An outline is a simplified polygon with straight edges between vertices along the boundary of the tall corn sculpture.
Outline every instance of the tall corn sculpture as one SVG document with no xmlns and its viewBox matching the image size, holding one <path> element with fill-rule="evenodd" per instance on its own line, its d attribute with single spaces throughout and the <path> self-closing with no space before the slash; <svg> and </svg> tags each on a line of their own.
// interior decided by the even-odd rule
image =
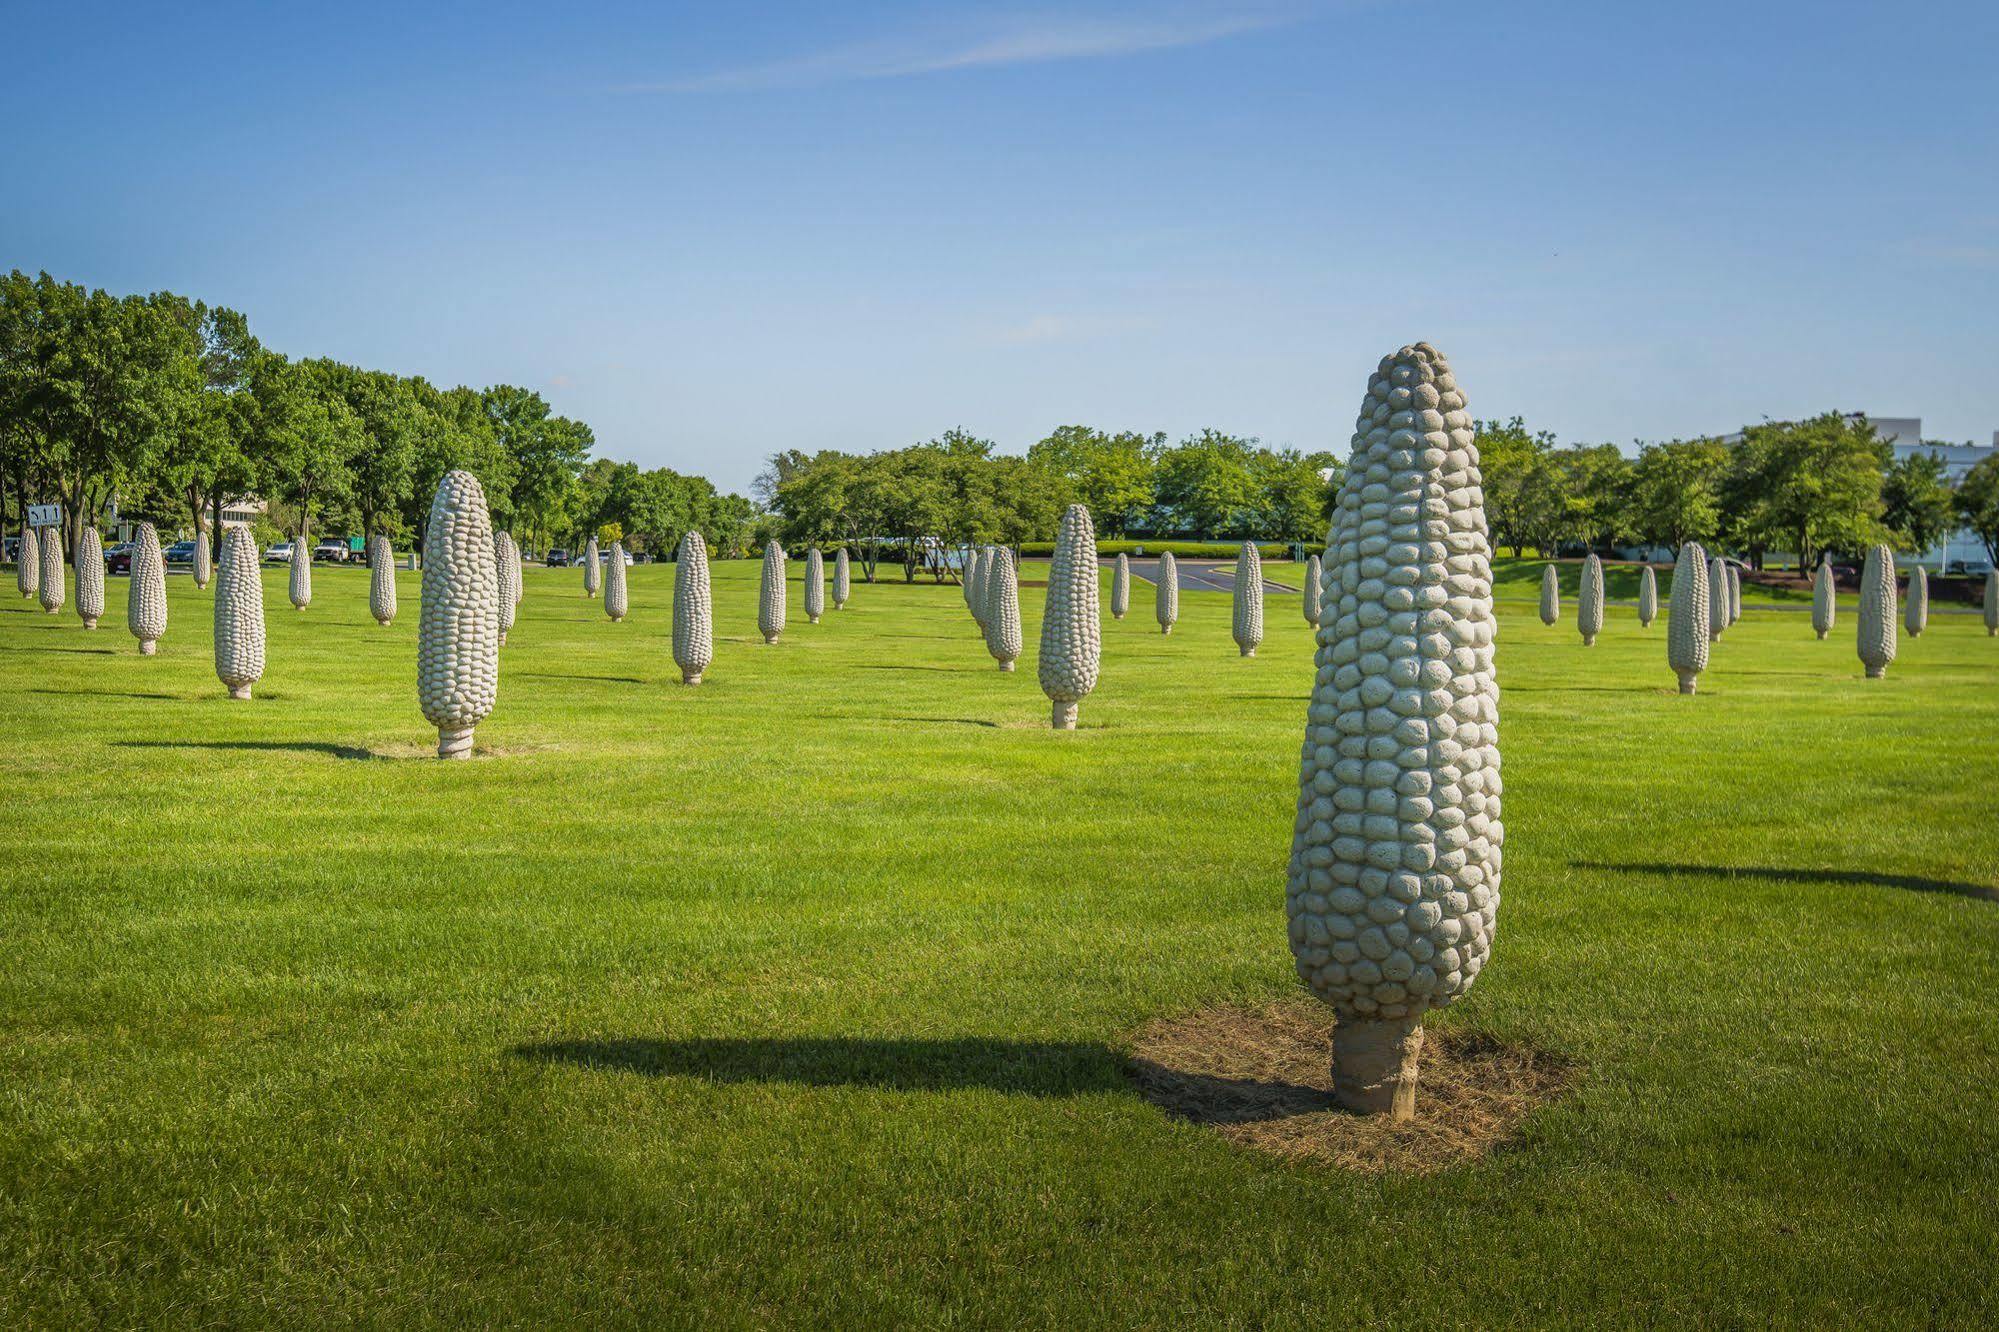
<svg viewBox="0 0 1999 1332">
<path fill-rule="evenodd" d="M 985 622 L 986 582 L 992 567 L 992 547 L 981 545 L 974 551 L 971 567 L 971 576 L 967 588 L 968 604 L 973 617 L 983 631 Z"/>
<path fill-rule="evenodd" d="M 1983 621 L 1988 631 L 1988 636 L 1999 636 L 1999 568 L 1988 571 L 1984 587 L 1983 602 Z"/>
<path fill-rule="evenodd" d="M 1728 622 L 1731 627 L 1742 618 L 1742 604 L 1740 570 L 1733 564 L 1725 565 L 1728 578 Z"/>
<path fill-rule="evenodd" d="M 836 551 L 833 579 L 833 599 L 835 611 L 842 610 L 850 597 L 851 586 L 850 559 L 847 549 L 843 546 Z"/>
<path fill-rule="evenodd" d="M 35 597 L 39 586 L 39 565 L 40 557 L 37 530 L 24 522 L 21 528 L 17 554 L 17 589 L 23 598 Z"/>
<path fill-rule="evenodd" d="M 398 612 L 398 605 L 393 546 L 386 535 L 377 534 L 368 538 L 367 551 L 370 573 L 370 614 L 383 627 L 389 627 Z"/>
<path fill-rule="evenodd" d="M 1817 639 L 1824 640 L 1834 625 L 1836 616 L 1835 583 L 1829 560 L 1824 560 L 1814 574 L 1814 586 L 1812 620 Z"/>
<path fill-rule="evenodd" d="M 76 571 L 76 609 L 85 629 L 94 631 L 105 610 L 105 560 L 101 537 L 94 525 L 85 525 L 80 531 L 73 561 Z"/>
<path fill-rule="evenodd" d="M 1657 616 L 1659 604 L 1655 572 L 1649 563 L 1642 567 L 1639 593 L 1638 616 L 1642 628 L 1648 628 Z"/>
<path fill-rule="evenodd" d="M 1709 622 L 1713 602 L 1709 582 L 1710 565 L 1700 544 L 1689 541 L 1682 546 L 1677 557 L 1670 597 L 1668 640 L 1669 664 L 1678 678 L 1680 693 L 1690 695 L 1696 693 L 1698 676 L 1708 665 L 1712 638 Z"/>
<path fill-rule="evenodd" d="M 1112 586 L 1111 608 L 1114 620 L 1122 620 L 1129 609 L 1130 591 L 1130 566 L 1128 554 L 1121 552 L 1115 558 Z"/>
<path fill-rule="evenodd" d="M 595 599 L 600 586 L 600 550 L 597 537 L 593 535 L 588 538 L 584 554 L 583 566 L 583 583 L 586 597 Z"/>
<path fill-rule="evenodd" d="M 1544 626 L 1553 626 L 1560 617 L 1560 589 L 1558 572 L 1554 563 L 1545 566 L 1540 591 L 1539 615 Z"/>
<path fill-rule="evenodd" d="M 1578 628 L 1585 647 L 1592 646 L 1603 625 L 1605 609 L 1604 575 L 1599 558 L 1593 552 L 1586 557 L 1582 570 L 1578 601 Z"/>
<path fill-rule="evenodd" d="M 1490 552 L 1473 424 L 1447 362 L 1421 342 L 1381 360 L 1359 412 L 1350 465 L 1339 491 L 1325 557 L 1327 573 L 1287 884 L 1289 932 L 1297 972 L 1338 1015 L 1332 1050 L 1335 1098 L 1349 1110 L 1413 1117 L 1424 1014 L 1465 994 L 1489 956 L 1498 906 L 1503 839 Z"/>
<path fill-rule="evenodd" d="M 507 535 L 514 575 L 512 602 L 517 609 L 523 600 L 525 587 L 524 564 L 520 546 L 509 531 Z"/>
<path fill-rule="evenodd" d="M 1322 557 L 1315 552 L 1309 556 L 1306 562 L 1304 585 L 1302 591 L 1303 615 L 1307 624 L 1315 627 L 1319 624 L 1321 608 L 1321 591 L 1323 575 Z"/>
<path fill-rule="evenodd" d="M 518 568 L 514 557 L 516 552 L 510 534 L 501 531 L 494 538 L 494 567 L 499 589 L 497 611 L 499 620 L 498 639 L 499 646 L 505 646 L 515 624 L 517 600 L 514 594 Z"/>
<path fill-rule="evenodd" d="M 66 580 L 62 536 L 59 527 L 42 529 L 38 545 L 37 597 L 44 612 L 52 614 L 60 611 L 66 600 Z"/>
<path fill-rule="evenodd" d="M 677 555 L 674 586 L 672 646 L 674 659 L 681 671 L 684 685 L 699 685 L 713 658 L 711 596 L 707 550 L 704 537 L 698 530 L 690 530 L 684 536 Z"/>
<path fill-rule="evenodd" d="M 312 583 L 311 550 L 307 524 L 302 522 L 291 548 L 289 575 L 289 599 L 295 610 L 303 610 L 310 604 L 312 597 Z"/>
<path fill-rule="evenodd" d="M 214 564 L 213 535 L 205 520 L 196 524 L 197 530 L 192 557 L 192 575 L 195 586 L 199 589 L 206 589 L 213 576 Z"/>
<path fill-rule="evenodd" d="M 218 678 L 227 687 L 231 699 L 248 700 L 265 667 L 265 626 L 262 583 L 256 547 L 250 530 L 242 526 L 225 527 L 214 605 L 213 634 L 215 667 Z"/>
<path fill-rule="evenodd" d="M 1016 567 L 1011 549 L 1003 546 L 995 548 L 993 560 L 985 575 L 985 642 L 1000 671 L 1012 672 L 1023 645 Z"/>
<path fill-rule="evenodd" d="M 1928 592 L 1926 568 L 1918 565 L 1913 567 L 1909 578 L 1905 624 L 1905 628 L 1912 638 L 1920 637 L 1927 626 L 1928 608 Z M 79 571 L 79 600 L 81 600 L 82 575 Z"/>
<path fill-rule="evenodd" d="M 975 604 L 976 570 L 979 547 L 972 545 L 967 545 L 964 551 L 960 573 L 961 579 L 961 590 L 968 613 L 977 621 L 981 612 Z"/>
<path fill-rule="evenodd" d="M 164 562 L 156 531 L 152 523 L 141 522 L 136 532 L 130 567 L 128 595 L 128 629 L 138 642 L 141 655 L 154 655 L 167 627 L 167 612 Z"/>
<path fill-rule="evenodd" d="M 1157 568 L 1157 581 L 1155 589 L 1155 614 L 1163 635 L 1170 634 L 1177 619 L 1178 609 L 1178 580 L 1176 559 L 1171 551 L 1161 553 Z"/>
<path fill-rule="evenodd" d="M 1101 640 L 1098 566 L 1092 521 L 1086 506 L 1071 503 L 1061 519 L 1051 563 L 1039 643 L 1038 674 L 1040 686 L 1052 704 L 1052 727 L 1059 730 L 1074 730 L 1080 701 L 1094 689 L 1099 671 Z"/>
<path fill-rule="evenodd" d="M 1728 626 L 1729 620 L 1728 571 L 1725 561 L 1717 555 L 1711 561 L 1708 568 L 1709 611 L 1708 629 L 1710 642 L 1717 641 Z"/>
<path fill-rule="evenodd" d="M 605 573 L 604 596 L 604 608 L 613 623 L 621 622 L 629 611 L 628 578 L 625 563 L 626 555 L 621 540 L 612 544 Z M 508 614 L 511 619 L 512 611 L 510 603 Z M 511 603 L 511 587 L 507 597 Z"/>
<path fill-rule="evenodd" d="M 1236 566 L 1232 604 L 1232 634 L 1242 657 L 1253 657 L 1264 636 L 1263 585 L 1259 550 L 1253 541 L 1244 541 L 1240 547 Z"/>
<path fill-rule="evenodd" d="M 805 608 L 809 624 L 819 624 L 825 608 L 825 580 L 823 556 L 816 544 L 807 551 L 805 582 Z"/>
<path fill-rule="evenodd" d="M 497 550 L 483 487 L 471 473 L 453 469 L 438 483 L 425 534 L 419 628 L 418 699 L 426 719 L 438 729 L 438 756 L 442 759 L 468 759 L 472 753 L 475 726 L 489 714 L 497 700 L 502 591 Z"/>
<path fill-rule="evenodd" d="M 1886 545 L 1878 545 L 1868 550 L 1863 570 L 1858 611 L 1857 650 L 1868 678 L 1882 678 L 1896 655 L 1896 591 L 1893 557 Z"/>
<path fill-rule="evenodd" d="M 776 643 L 785 626 L 787 609 L 786 556 L 780 544 L 774 539 L 767 542 L 763 555 L 759 611 L 759 627 L 767 645 Z"/>
</svg>

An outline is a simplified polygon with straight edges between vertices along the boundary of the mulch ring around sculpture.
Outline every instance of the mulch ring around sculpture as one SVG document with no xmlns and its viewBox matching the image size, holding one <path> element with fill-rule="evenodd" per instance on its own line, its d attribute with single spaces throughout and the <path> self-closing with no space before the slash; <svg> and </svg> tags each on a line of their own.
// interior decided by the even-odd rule
<svg viewBox="0 0 1999 1332">
<path fill-rule="evenodd" d="M 1505 1044 L 1480 1033 L 1434 1028 L 1425 1034 L 1416 1118 L 1407 1123 L 1349 1113 L 1333 1102 L 1330 1059 L 1333 1014 L 1318 1003 L 1285 1001 L 1257 1010 L 1221 1006 L 1149 1024 L 1135 1039 L 1127 1070 L 1141 1094 L 1170 1115 L 1209 1127 L 1236 1143 L 1291 1160 L 1329 1165 L 1364 1173 L 1428 1173 L 1469 1162 L 1506 1145 L 1529 1114 L 1573 1085 L 1576 1069 L 1566 1061 L 1534 1049 Z"/>
</svg>

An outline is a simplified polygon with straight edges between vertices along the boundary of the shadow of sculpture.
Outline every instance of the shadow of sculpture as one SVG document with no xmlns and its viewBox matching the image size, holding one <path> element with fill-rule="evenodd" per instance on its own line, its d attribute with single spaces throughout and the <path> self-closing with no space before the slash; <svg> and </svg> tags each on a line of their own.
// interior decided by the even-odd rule
<svg viewBox="0 0 1999 1332">
<path fill-rule="evenodd" d="M 1573 868 L 1659 876 L 1743 877 L 1785 883 L 1816 884 L 1827 883 L 1957 895 L 1999 902 L 1999 886 L 1880 872 L 1761 866 L 1711 866 L 1692 864 L 1654 863 L 1624 864 L 1575 860 Z"/>
</svg>

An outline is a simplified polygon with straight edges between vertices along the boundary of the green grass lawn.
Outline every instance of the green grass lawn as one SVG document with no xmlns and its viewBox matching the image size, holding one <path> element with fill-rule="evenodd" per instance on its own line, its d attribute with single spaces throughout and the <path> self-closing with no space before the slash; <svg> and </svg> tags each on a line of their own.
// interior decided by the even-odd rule
<svg viewBox="0 0 1999 1332">
<path fill-rule="evenodd" d="M 282 569 L 266 574 L 270 664 L 253 703 L 231 703 L 211 672 L 210 597 L 175 575 L 161 655 L 142 659 L 124 628 L 126 579 L 112 579 L 103 629 L 0 601 L 0 734 L 7 736 L 0 864 L 0 1325 L 430 1323 L 1431 1326 L 1558 1323 L 1971 1325 L 1999 1318 L 1999 647 L 1973 616 L 1939 614 L 1879 683 L 1861 679 L 1850 608 L 1823 644 L 1800 613 L 1754 609 L 1718 643 L 1698 697 L 1677 696 L 1664 634 L 1617 610 L 1595 648 L 1533 617 L 1535 563 L 1501 566 L 1507 876 L 1494 958 L 1468 999 L 1430 1021 L 1572 1059 L 1579 1078 L 1503 1152 L 1433 1175 L 1369 1176 L 1275 1160 L 1159 1112 L 1123 1072 L 1131 1033 L 1154 1018 L 1295 994 L 1281 908 L 1311 646 L 1296 597 L 1272 598 L 1260 655 L 1236 656 L 1225 595 L 1183 591 L 1181 627 L 1162 638 L 1143 583 L 1124 622 L 1105 621 L 1103 674 L 1074 734 L 1050 733 L 1034 670 L 1040 590 L 1029 591 L 1022 669 L 995 672 L 954 587 L 857 584 L 850 608 L 807 626 L 797 585 L 781 643 L 758 641 L 753 562 L 716 565 L 716 661 L 701 688 L 681 688 L 669 654 L 670 567 L 634 568 L 631 618 L 613 626 L 570 571 L 533 570 L 478 762 L 440 764 L 415 698 L 416 576 L 389 630 L 368 619 L 364 572 L 320 569 L 310 610 L 289 608 Z"/>
</svg>

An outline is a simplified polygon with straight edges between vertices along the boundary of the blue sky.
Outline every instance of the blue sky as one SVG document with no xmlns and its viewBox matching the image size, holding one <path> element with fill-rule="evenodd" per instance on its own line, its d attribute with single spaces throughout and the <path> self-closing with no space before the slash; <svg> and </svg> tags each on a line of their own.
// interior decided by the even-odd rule
<svg viewBox="0 0 1999 1332">
<path fill-rule="evenodd" d="M 520 382 L 593 425 L 603 454 L 700 472 L 740 489 L 775 448 L 898 446 L 961 425 L 1018 451 L 1060 422 L 1183 434 L 1207 425 L 1307 448 L 1345 448 L 1367 372 L 1386 350 L 1425 337 L 1449 353 L 1479 415 L 1521 415 L 1570 442 L 1673 437 L 1832 408 L 1924 417 L 1929 436 L 1990 442 L 1999 417 L 1999 7 L 1988 3 L 1603 5 L 1381 0 L 1225 5 L 636 4 L 617 6 L 105 6 L 0 2 L 14 54 L 0 99 L 0 263 L 121 290 L 172 289 L 243 309 L 269 346 L 470 384 Z"/>
</svg>

